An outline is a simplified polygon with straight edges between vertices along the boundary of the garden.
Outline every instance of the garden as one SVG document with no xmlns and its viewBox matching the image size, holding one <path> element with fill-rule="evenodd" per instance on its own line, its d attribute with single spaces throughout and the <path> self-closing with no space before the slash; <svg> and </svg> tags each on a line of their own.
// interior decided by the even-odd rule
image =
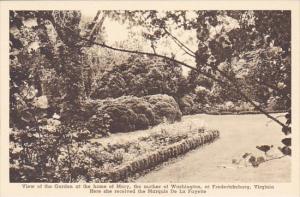
<svg viewBox="0 0 300 197">
<path fill-rule="evenodd" d="M 9 144 L 10 182 L 133 182 L 161 166 L 196 151 L 201 151 L 216 144 L 224 138 L 222 132 L 232 128 L 237 136 L 239 131 L 234 124 L 239 125 L 241 130 L 254 124 L 265 124 L 261 122 L 253 122 L 251 117 L 262 116 L 277 126 L 269 135 L 276 136 L 272 142 L 267 140 L 249 145 L 264 155 L 253 153 L 241 147 L 238 158 L 231 154 L 227 159 L 236 168 L 242 160 L 250 168 L 259 168 L 271 160 L 285 159 L 292 155 L 291 132 L 291 39 L 290 24 L 291 12 L 285 11 L 184 10 L 161 11 L 155 10 L 101 10 L 90 13 L 70 10 L 20 11 L 11 10 L 9 20 L 9 73 L 10 106 L 9 117 Z M 208 124 L 202 122 L 206 119 L 201 114 L 220 116 L 221 120 Z M 252 115 L 244 125 L 238 124 L 239 117 Z M 233 115 L 237 118 L 228 120 L 226 127 L 214 127 Z M 275 148 L 277 153 L 268 159 L 266 154 Z M 189 117 L 194 117 L 193 121 L 188 124 L 185 120 Z M 121 31 L 125 36 L 115 36 L 116 31 Z M 247 128 L 244 138 L 251 134 Z M 239 142 L 241 138 L 233 138 Z"/>
</svg>

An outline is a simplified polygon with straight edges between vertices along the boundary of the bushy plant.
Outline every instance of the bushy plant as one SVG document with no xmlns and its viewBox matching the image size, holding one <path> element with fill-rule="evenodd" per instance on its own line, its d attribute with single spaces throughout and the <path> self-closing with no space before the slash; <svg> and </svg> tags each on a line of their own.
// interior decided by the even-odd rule
<svg viewBox="0 0 300 197">
<path fill-rule="evenodd" d="M 132 95 L 140 97 L 142 96 L 158 94 L 167 94 L 172 96 L 176 96 L 180 92 L 182 88 L 180 86 L 184 78 L 182 75 L 182 70 L 180 66 L 170 61 L 164 60 L 159 58 L 138 56 L 139 55 L 132 55 L 124 62 L 126 63 L 117 64 L 110 68 L 106 69 L 104 73 L 98 76 L 96 76 L 93 85 L 91 96 L 91 98 L 96 99 L 116 98 L 121 96 Z"/>
<path fill-rule="evenodd" d="M 162 122 L 166 119 L 167 121 L 172 123 L 173 122 L 181 120 L 182 113 L 181 112 L 177 103 L 174 98 L 167 95 L 163 95 L 160 94 L 156 95 L 146 96 L 145 98 L 149 103 L 153 105 L 153 109 L 155 116 L 155 120 L 156 124 L 158 124 Z"/>
<path fill-rule="evenodd" d="M 181 111 L 183 115 L 187 115 L 192 113 L 193 107 L 195 105 L 194 100 L 194 95 L 184 95 L 179 101 L 178 103 Z"/>
<path fill-rule="evenodd" d="M 167 121 L 172 123 L 181 119 L 181 112 L 178 105 L 172 96 L 165 95 L 150 95 L 152 96 L 140 97 L 142 98 L 131 96 L 123 96 L 115 99 L 95 100 L 88 101 L 86 109 L 91 111 L 85 114 L 90 114 L 89 122 L 87 120 L 87 127 L 93 132 L 99 133 L 99 128 L 102 133 L 109 132 L 113 133 L 118 132 L 125 132 L 132 131 L 140 129 L 145 129 L 163 122 Z"/>
<path fill-rule="evenodd" d="M 99 111 L 89 119 L 86 125 L 88 130 L 94 133 L 95 134 L 101 135 L 103 136 L 107 136 L 109 132 L 110 122 L 111 124 L 111 118 L 109 114 L 107 113 L 103 113 L 103 111 Z"/>
</svg>

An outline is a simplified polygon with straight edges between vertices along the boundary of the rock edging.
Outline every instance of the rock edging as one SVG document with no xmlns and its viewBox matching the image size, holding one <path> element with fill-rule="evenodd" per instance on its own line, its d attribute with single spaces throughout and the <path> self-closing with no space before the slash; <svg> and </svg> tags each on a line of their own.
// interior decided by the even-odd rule
<svg viewBox="0 0 300 197">
<path fill-rule="evenodd" d="M 186 153 L 189 151 L 194 149 L 202 145 L 206 144 L 211 143 L 216 140 L 219 136 L 219 130 L 209 130 L 192 137 L 183 141 L 177 142 L 162 149 L 151 153 L 147 155 L 125 164 L 111 171 L 95 175 L 96 178 L 102 178 L 104 174 L 104 176 L 108 178 L 111 182 L 116 182 L 121 181 L 139 172 L 149 169 L 158 165 L 170 159 Z"/>
</svg>

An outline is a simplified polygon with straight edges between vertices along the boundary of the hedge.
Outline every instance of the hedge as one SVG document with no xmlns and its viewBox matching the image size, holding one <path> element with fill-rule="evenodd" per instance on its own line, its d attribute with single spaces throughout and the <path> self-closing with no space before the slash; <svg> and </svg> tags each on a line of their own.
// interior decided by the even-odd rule
<svg viewBox="0 0 300 197">
<path fill-rule="evenodd" d="M 112 132 L 110 133 L 123 132 L 127 132 L 136 130 L 141 129 L 146 129 L 150 127 L 166 121 L 170 123 L 181 120 L 182 114 L 177 103 L 172 96 L 164 95 L 158 94 L 160 95 L 154 95 L 143 97 L 127 96 L 123 96 L 115 99 L 95 100 L 90 100 L 85 103 L 87 112 L 85 114 L 90 117 L 87 122 L 87 126 L 92 132 L 101 133 Z M 101 126 L 104 124 L 103 120 L 106 119 L 106 123 L 108 124 L 108 128 Z M 99 124 L 96 123 L 98 119 Z"/>
</svg>

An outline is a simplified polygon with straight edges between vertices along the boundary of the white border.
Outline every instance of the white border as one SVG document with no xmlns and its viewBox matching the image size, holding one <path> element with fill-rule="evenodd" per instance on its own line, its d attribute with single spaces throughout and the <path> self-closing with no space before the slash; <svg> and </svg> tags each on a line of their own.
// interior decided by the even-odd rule
<svg viewBox="0 0 300 197">
<path fill-rule="evenodd" d="M 9 50 L 8 39 L 9 33 L 8 24 L 8 12 L 10 9 L 21 10 L 76 9 L 76 10 L 83 9 L 129 9 L 133 10 L 138 9 L 157 9 L 161 10 L 180 9 L 197 9 L 201 10 L 214 9 L 228 9 L 232 10 L 237 9 L 252 10 L 292 10 L 292 110 L 293 134 L 292 179 L 291 183 L 273 183 L 277 189 L 272 191 L 257 193 L 254 190 L 241 193 L 226 191 L 210 191 L 205 196 L 281 196 L 289 197 L 290 196 L 300 197 L 299 186 L 300 169 L 299 162 L 299 113 L 300 78 L 299 75 L 299 37 L 300 33 L 299 28 L 300 17 L 299 13 L 300 1 L 226 1 L 218 0 L 220 1 L 80 1 L 43 1 L 39 2 L 35 1 L 18 1 L 0 2 L 0 9 L 1 18 L 0 22 L 1 28 L 1 46 L 0 50 L 1 52 L 0 77 L 1 81 L 0 106 L 1 141 L 0 180 L 0 196 L 7 197 L 11 197 L 20 196 L 24 197 L 29 196 L 62 196 L 66 195 L 79 196 L 103 196 L 103 194 L 90 194 L 85 190 L 76 190 L 76 192 L 63 189 L 47 191 L 41 190 L 38 194 L 34 191 L 26 190 L 22 190 L 20 184 L 12 183 L 8 183 L 8 133 L 9 87 L 8 79 L 9 73 L 8 67 L 9 63 L 8 54 Z M 114 195 L 105 195 L 109 197 Z M 130 195 L 121 195 L 125 197 Z M 181 195 L 173 195 L 176 196 L 183 196 Z"/>
</svg>

